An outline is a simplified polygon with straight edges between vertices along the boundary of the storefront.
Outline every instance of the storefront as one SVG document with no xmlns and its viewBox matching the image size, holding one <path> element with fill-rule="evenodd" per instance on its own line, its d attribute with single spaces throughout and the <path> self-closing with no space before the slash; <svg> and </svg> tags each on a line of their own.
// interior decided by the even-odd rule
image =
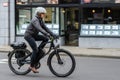
<svg viewBox="0 0 120 80">
<path fill-rule="evenodd" d="M 60 36 L 61 45 L 76 46 L 88 48 L 89 47 L 96 47 L 100 48 L 104 47 L 109 48 L 116 47 L 120 47 L 120 45 L 118 45 L 120 41 L 119 39 L 120 37 L 120 13 L 120 1 L 118 0 L 16 0 L 15 9 L 15 30 L 16 38 L 17 42 L 22 37 L 23 37 L 25 30 L 30 21 L 34 15 L 35 8 L 41 6 L 46 8 L 47 12 L 45 20 L 44 20 L 48 28 L 50 28 L 52 31 Z M 110 46 L 106 45 L 109 44 L 110 44 Z"/>
</svg>

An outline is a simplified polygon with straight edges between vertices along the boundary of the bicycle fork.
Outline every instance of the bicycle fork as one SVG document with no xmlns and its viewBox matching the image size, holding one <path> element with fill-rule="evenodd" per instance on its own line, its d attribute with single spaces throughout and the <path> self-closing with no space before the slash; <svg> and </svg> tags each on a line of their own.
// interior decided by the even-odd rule
<svg viewBox="0 0 120 80">
<path fill-rule="evenodd" d="M 63 62 L 59 54 L 57 48 L 55 51 L 58 62 L 58 64 L 62 65 L 63 63 Z"/>
</svg>

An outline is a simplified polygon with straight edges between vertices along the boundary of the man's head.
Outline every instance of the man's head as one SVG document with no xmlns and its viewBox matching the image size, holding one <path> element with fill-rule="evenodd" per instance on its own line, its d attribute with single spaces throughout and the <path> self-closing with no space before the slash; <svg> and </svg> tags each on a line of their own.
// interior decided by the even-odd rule
<svg viewBox="0 0 120 80">
<path fill-rule="evenodd" d="M 41 18 L 44 18 L 46 13 L 47 13 L 46 9 L 42 7 L 37 7 L 35 11 L 35 14 Z"/>
</svg>

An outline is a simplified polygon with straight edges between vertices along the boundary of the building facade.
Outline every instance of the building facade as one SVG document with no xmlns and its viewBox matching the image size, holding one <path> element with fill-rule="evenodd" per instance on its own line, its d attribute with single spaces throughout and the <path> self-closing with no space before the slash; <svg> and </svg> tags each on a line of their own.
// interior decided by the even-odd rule
<svg viewBox="0 0 120 80">
<path fill-rule="evenodd" d="M 38 7 L 45 7 L 47 11 L 46 17 L 44 20 L 48 28 L 50 28 L 52 31 L 60 36 L 60 39 L 61 45 L 73 46 L 77 46 L 83 48 L 120 48 L 120 0 L 1 0 L 0 3 L 1 3 L 0 6 L 1 7 L 0 12 L 3 12 L 1 13 L 0 14 L 0 35 L 0 45 L 7 45 L 14 41 L 22 41 L 24 40 L 23 37 L 25 30 L 30 21 L 34 16 L 35 8 Z"/>
<path fill-rule="evenodd" d="M 14 5 L 15 1 L 13 0 L 0 0 L 0 46 L 7 46 L 12 42 L 15 40 L 15 3 Z"/>
</svg>

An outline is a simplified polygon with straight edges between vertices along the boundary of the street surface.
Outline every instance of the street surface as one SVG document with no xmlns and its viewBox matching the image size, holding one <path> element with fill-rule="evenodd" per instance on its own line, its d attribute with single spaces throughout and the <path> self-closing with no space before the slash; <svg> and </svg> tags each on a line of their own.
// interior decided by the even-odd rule
<svg viewBox="0 0 120 80">
<path fill-rule="evenodd" d="M 16 75 L 10 71 L 10 70 L 7 63 L 7 53 L 0 52 L 0 78 L 1 78 L 0 80 L 120 80 L 120 59 L 104 58 L 88 57 L 75 57 L 76 59 L 76 68 L 73 74 L 68 77 L 64 78 L 60 78 L 53 75 L 50 71 L 46 63 L 46 59 L 48 58 L 42 59 L 41 63 L 42 65 L 40 69 L 39 68 L 39 73 L 37 74 L 35 74 L 31 72 L 29 74 L 21 76 L 20 75 Z"/>
</svg>

